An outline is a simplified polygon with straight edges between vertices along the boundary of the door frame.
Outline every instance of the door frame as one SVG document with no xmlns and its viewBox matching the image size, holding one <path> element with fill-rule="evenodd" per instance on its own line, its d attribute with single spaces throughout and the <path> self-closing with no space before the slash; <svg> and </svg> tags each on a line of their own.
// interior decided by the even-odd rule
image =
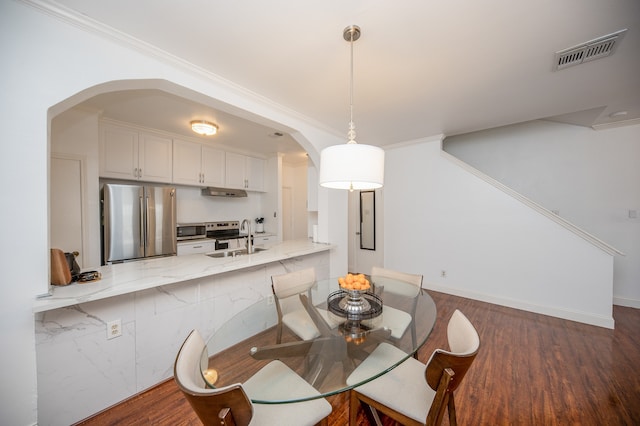
<svg viewBox="0 0 640 426">
<path fill-rule="evenodd" d="M 376 244 L 375 250 L 360 249 L 360 191 L 350 191 L 348 195 L 348 268 L 349 272 L 356 272 L 370 274 L 372 266 L 384 266 L 384 232 L 383 221 L 384 217 L 383 206 L 383 191 L 380 189 L 375 189 L 375 196 L 376 200 L 375 205 L 375 222 Z"/>
</svg>

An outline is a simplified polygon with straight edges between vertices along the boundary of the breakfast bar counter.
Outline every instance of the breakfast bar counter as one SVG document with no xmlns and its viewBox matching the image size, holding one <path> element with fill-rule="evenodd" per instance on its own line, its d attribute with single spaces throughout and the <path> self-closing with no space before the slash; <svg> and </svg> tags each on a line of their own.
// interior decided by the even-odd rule
<svg viewBox="0 0 640 426">
<path fill-rule="evenodd" d="M 50 295 L 37 298 L 33 306 L 34 313 L 42 312 L 87 302 L 99 300 L 161 286 L 253 267 L 292 258 L 330 250 L 334 245 L 319 243 L 314 243 L 307 239 L 287 241 L 270 246 L 267 250 L 259 251 L 252 254 L 233 257 L 214 258 L 201 254 L 155 258 L 103 266 L 97 269 L 102 275 L 101 280 L 85 284 L 74 283 L 64 286 L 52 286 Z"/>
</svg>

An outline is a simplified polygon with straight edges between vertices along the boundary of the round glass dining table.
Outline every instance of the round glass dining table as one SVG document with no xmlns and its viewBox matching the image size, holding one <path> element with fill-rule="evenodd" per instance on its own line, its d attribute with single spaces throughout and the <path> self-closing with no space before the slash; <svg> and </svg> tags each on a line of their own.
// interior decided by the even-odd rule
<svg viewBox="0 0 640 426">
<path fill-rule="evenodd" d="M 412 284 L 388 278 L 377 278 L 371 285 L 371 289 L 364 293 L 365 307 L 358 306 L 354 312 L 352 304 L 345 304 L 349 296 L 339 285 L 337 279 L 326 279 L 307 284 L 301 283 L 302 293 L 292 296 L 298 308 L 307 311 L 305 317 L 316 329 L 314 338 L 302 340 L 285 325 L 282 329 L 281 341 L 277 343 L 278 314 L 274 297 L 264 298 L 235 315 L 227 321 L 209 337 L 201 358 L 202 375 L 208 387 L 217 388 L 248 381 L 265 366 L 274 360 L 279 360 L 314 387 L 319 394 L 299 393 L 295 387 L 274 397 L 267 382 L 262 390 L 249 395 L 253 403 L 266 404 L 298 402 L 328 396 L 346 391 L 382 375 L 413 355 L 424 344 L 432 330 L 436 319 L 436 305 L 426 291 Z M 375 362 L 376 368 L 368 368 L 366 374 L 359 373 L 356 381 L 350 374 L 382 343 L 390 344 L 404 352 L 407 356 Z"/>
</svg>

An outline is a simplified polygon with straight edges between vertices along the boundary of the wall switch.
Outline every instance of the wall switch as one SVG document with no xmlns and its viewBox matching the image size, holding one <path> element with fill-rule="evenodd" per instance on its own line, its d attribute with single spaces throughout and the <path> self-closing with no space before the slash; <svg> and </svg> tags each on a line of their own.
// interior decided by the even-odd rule
<svg viewBox="0 0 640 426">
<path fill-rule="evenodd" d="M 121 321 L 122 320 L 118 319 L 117 320 L 109 321 L 107 324 L 107 339 L 112 339 L 118 337 L 122 335 L 122 326 Z"/>
<path fill-rule="evenodd" d="M 447 277 L 447 273 L 446 270 L 442 270 L 441 272 L 441 276 L 442 278 L 446 278 Z"/>
<path fill-rule="evenodd" d="M 267 300 L 268 305 L 273 305 L 275 302 L 274 295 L 268 295 Z"/>
</svg>

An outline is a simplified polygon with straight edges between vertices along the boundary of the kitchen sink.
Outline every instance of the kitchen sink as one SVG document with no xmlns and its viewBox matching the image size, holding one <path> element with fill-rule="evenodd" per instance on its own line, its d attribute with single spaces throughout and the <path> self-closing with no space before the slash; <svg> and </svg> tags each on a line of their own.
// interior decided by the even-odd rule
<svg viewBox="0 0 640 426">
<path fill-rule="evenodd" d="M 247 255 L 248 253 L 246 249 L 239 250 L 231 250 L 222 252 L 218 252 L 208 253 L 207 256 L 214 258 L 230 258 L 240 256 Z M 259 252 L 269 250 L 266 248 L 254 247 L 254 254 Z"/>
</svg>

